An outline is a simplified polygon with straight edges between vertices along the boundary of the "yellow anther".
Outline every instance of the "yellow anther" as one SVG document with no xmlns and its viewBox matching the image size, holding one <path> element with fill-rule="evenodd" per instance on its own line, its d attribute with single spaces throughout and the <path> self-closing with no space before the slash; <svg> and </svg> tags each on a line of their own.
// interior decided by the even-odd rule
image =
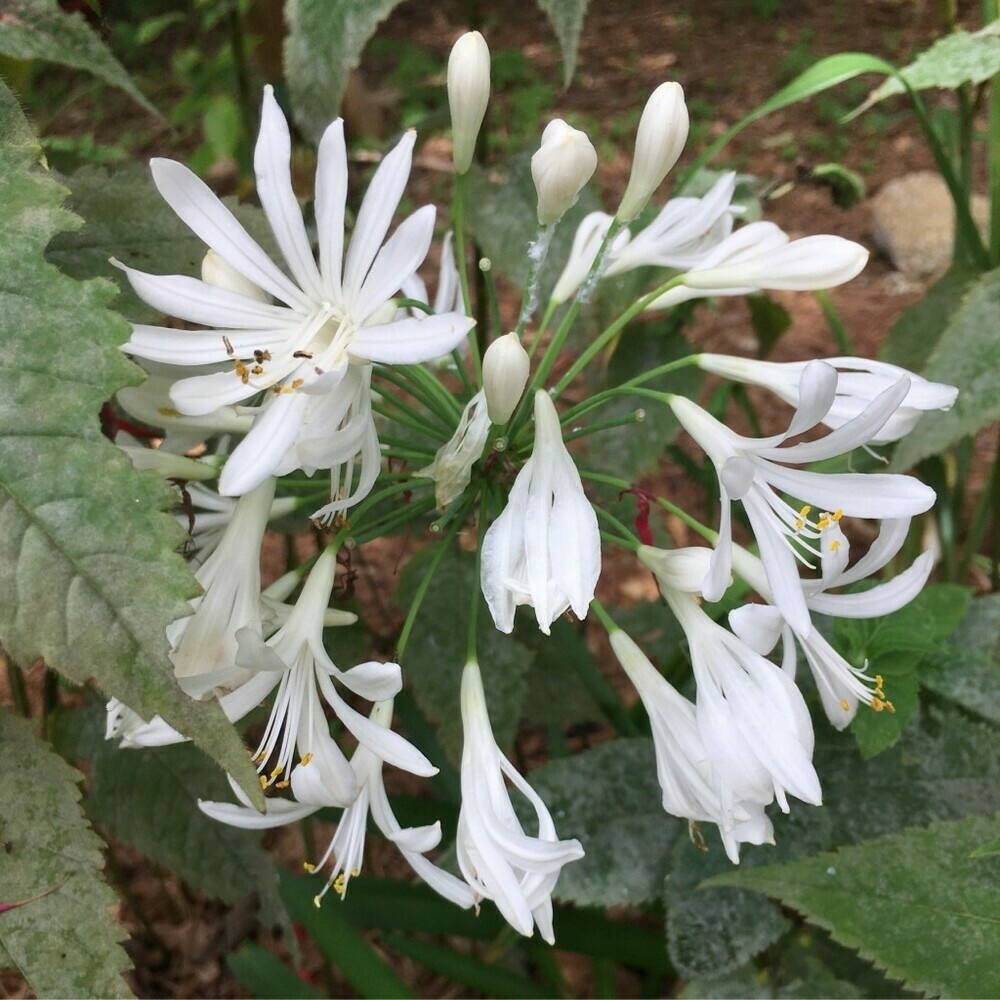
<svg viewBox="0 0 1000 1000">
<path fill-rule="evenodd" d="M 303 863 L 303 867 L 306 872 L 311 873 L 315 872 L 316 868 L 312 863 L 304 861 Z"/>
<path fill-rule="evenodd" d="M 802 518 L 798 518 L 795 522 L 795 530 L 801 530 L 805 526 L 805 522 Z"/>
<path fill-rule="evenodd" d="M 260 775 L 259 778 L 260 785 L 262 789 L 266 789 L 268 785 L 267 779 L 262 775 Z"/>
<path fill-rule="evenodd" d="M 351 876 L 353 877 L 357 877 L 360 873 L 360 869 L 358 868 L 353 868 L 351 872 Z"/>
<path fill-rule="evenodd" d="M 274 768 L 270 773 L 269 777 L 274 778 L 281 774 L 283 770 L 283 768 L 280 764 Z"/>
<path fill-rule="evenodd" d="M 804 519 L 808 516 L 812 509 L 811 505 L 804 505 L 799 512 L 799 516 Z"/>
<path fill-rule="evenodd" d="M 885 704 L 880 698 L 874 697 L 871 701 L 871 707 L 877 712 L 881 712 L 885 709 Z"/>
<path fill-rule="evenodd" d="M 275 787 L 279 789 L 284 789 L 290 787 L 290 781 L 286 779 L 276 783 Z"/>
<path fill-rule="evenodd" d="M 322 898 L 322 894 L 317 894 L 319 895 L 314 896 L 313 903 L 317 909 L 321 908 Z"/>
<path fill-rule="evenodd" d="M 842 509 L 838 508 L 833 514 L 832 517 L 834 521 L 839 522 L 842 518 L 844 513 Z"/>
<path fill-rule="evenodd" d="M 307 752 L 300 760 L 300 765 L 305 766 L 309 764 L 313 758 L 313 754 L 311 752 Z"/>
<path fill-rule="evenodd" d="M 837 552 L 841 546 L 841 542 L 835 539 L 831 542 L 829 547 L 831 552 Z"/>
<path fill-rule="evenodd" d="M 849 702 L 845 699 L 841 699 L 840 704 L 842 708 L 845 712 L 850 710 Z"/>
<path fill-rule="evenodd" d="M 342 898 L 346 895 L 347 887 L 345 879 L 345 876 L 342 872 L 332 883 L 332 887 Z"/>
<path fill-rule="evenodd" d="M 895 712 L 895 707 L 891 701 L 886 700 L 885 705 L 886 709 L 892 714 L 896 713 Z"/>
<path fill-rule="evenodd" d="M 820 530 L 824 530 L 830 527 L 832 523 L 827 513 L 822 514 L 817 523 L 817 526 Z"/>
</svg>

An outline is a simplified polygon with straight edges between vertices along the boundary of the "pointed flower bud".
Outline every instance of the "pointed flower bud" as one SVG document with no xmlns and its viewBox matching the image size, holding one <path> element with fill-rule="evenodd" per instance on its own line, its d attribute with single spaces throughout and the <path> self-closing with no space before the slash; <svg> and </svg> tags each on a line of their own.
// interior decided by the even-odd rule
<svg viewBox="0 0 1000 1000">
<path fill-rule="evenodd" d="M 482 364 L 484 389 L 490 421 L 495 424 L 504 424 L 509 420 L 521 398 L 528 378 L 530 363 L 529 357 L 515 332 L 511 332 L 491 342 L 484 355 Z"/>
<path fill-rule="evenodd" d="M 689 120 L 682 87 L 676 83 L 663 83 L 655 90 L 647 102 L 641 117 L 637 133 L 632 169 L 627 187 L 617 213 L 618 218 L 624 222 L 630 221 L 638 215 L 680 156 L 688 136 Z"/>
<path fill-rule="evenodd" d="M 484 38 L 478 31 L 464 33 L 453 46 L 449 59 L 447 75 L 447 86 L 453 133 L 453 160 L 457 174 L 465 174 L 470 168 L 476 142 L 490 96 L 490 53 Z"/>
<path fill-rule="evenodd" d="M 570 126 L 562 119 L 554 119 L 544 130 L 540 147 L 532 157 L 531 170 L 538 197 L 538 221 L 545 225 L 556 222 L 576 201 L 582 189 L 594 173 L 597 163 L 596 151 L 585 133 Z"/>
<path fill-rule="evenodd" d="M 269 299 L 265 292 L 257 285 L 245 277 L 218 253 L 210 248 L 202 260 L 201 271 L 202 280 L 207 284 L 230 291 L 234 291 L 257 301 L 267 303 Z"/>
</svg>

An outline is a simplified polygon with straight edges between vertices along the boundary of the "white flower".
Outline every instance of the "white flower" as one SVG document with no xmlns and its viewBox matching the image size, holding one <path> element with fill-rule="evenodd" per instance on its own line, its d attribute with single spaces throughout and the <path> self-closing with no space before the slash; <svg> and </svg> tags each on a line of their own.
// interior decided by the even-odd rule
<svg viewBox="0 0 1000 1000">
<path fill-rule="evenodd" d="M 563 442 L 558 415 L 548 393 L 539 389 L 534 400 L 535 442 L 532 454 L 515 479 L 505 509 L 485 534 L 481 554 L 481 587 L 497 629 L 508 634 L 513 630 L 515 606 L 529 603 L 534 609 L 540 629 L 547 635 L 552 622 L 571 606 L 578 618 L 585 618 L 594 593 L 601 565 L 600 538 L 596 516 L 583 490 L 579 474 Z"/>
<path fill-rule="evenodd" d="M 323 645 L 323 628 L 336 570 L 336 555 L 330 548 L 321 555 L 310 572 L 300 596 L 283 626 L 265 643 L 258 634 L 244 628 L 237 633 L 238 664 L 253 674 L 238 688 L 219 699 L 229 718 L 240 719 L 277 688 L 268 722 L 254 757 L 262 773 L 267 768 L 266 786 L 290 784 L 295 798 L 302 803 L 350 805 L 359 790 L 354 772 L 330 733 L 321 702 L 328 704 L 345 728 L 382 760 L 423 776 L 437 772 L 424 756 L 401 737 L 352 709 L 337 692 L 334 679 L 367 700 L 380 701 L 393 697 L 402 686 L 399 664 L 369 661 L 342 672 L 331 660 Z"/>
<path fill-rule="evenodd" d="M 541 147 L 532 155 L 531 170 L 538 198 L 537 209 L 538 222 L 545 225 L 556 222 L 575 203 L 582 189 L 594 173 L 597 163 L 597 154 L 585 133 L 570 126 L 562 119 L 555 119 L 548 124 L 542 134 Z"/>
<path fill-rule="evenodd" d="M 359 745 L 350 762 L 357 784 L 357 797 L 345 808 L 326 852 L 316 865 L 305 865 L 309 871 L 323 870 L 332 857 L 334 863 L 327 882 L 316 898 L 317 906 L 331 886 L 343 897 L 351 878 L 359 873 L 362 866 L 367 824 L 369 813 L 383 836 L 395 843 L 409 864 L 422 879 L 444 897 L 464 908 L 473 906 L 473 894 L 464 882 L 430 862 L 423 855 L 438 845 L 441 838 L 440 822 L 422 827 L 402 828 L 393 812 L 386 793 L 382 776 L 383 761 L 364 745 Z M 253 829 L 266 829 L 298 820 L 328 805 L 343 805 L 339 802 L 300 802 L 274 797 L 267 798 L 265 813 L 261 813 L 253 807 L 237 784 L 230 782 L 241 804 L 198 800 L 199 807 L 206 815 L 232 826 Z M 375 704 L 370 715 L 371 723 L 387 729 L 391 725 L 393 701 L 389 699 Z M 414 754 L 422 758 L 414 748 Z"/>
<path fill-rule="evenodd" d="M 696 404 L 681 397 L 672 397 L 670 404 L 679 421 L 711 459 L 719 477 L 722 512 L 719 539 L 702 591 L 707 600 L 718 601 L 728 585 L 731 563 L 731 500 L 741 500 L 756 538 L 775 602 L 792 628 L 805 633 L 811 624 L 796 566 L 797 559 L 808 564 L 808 555 L 819 555 L 813 543 L 820 535 L 809 515 L 814 508 L 842 515 L 879 519 L 909 517 L 930 509 L 935 499 L 934 491 L 909 476 L 882 474 L 825 474 L 790 469 L 776 463 L 807 463 L 838 456 L 870 442 L 910 391 L 906 377 L 883 391 L 854 418 L 819 440 L 781 447 L 782 443 L 818 424 L 836 399 L 837 371 L 822 361 L 813 361 L 802 372 L 800 403 L 786 432 L 760 440 L 737 435 Z M 806 504 L 800 509 L 789 505 L 779 494 L 787 494 Z"/>
<path fill-rule="evenodd" d="M 490 96 L 490 54 L 487 44 L 480 31 L 465 32 L 457 41 L 450 52 L 447 74 L 447 87 L 453 134 L 453 160 L 457 174 L 465 174 L 470 168 L 478 135 Z"/>
<path fill-rule="evenodd" d="M 138 296 L 156 309 L 211 329 L 181 330 L 137 324 L 125 351 L 140 358 L 187 367 L 223 365 L 225 369 L 178 380 L 171 389 L 171 400 L 179 413 L 198 417 L 267 392 L 251 431 L 231 455 L 220 480 L 220 491 L 231 496 L 247 492 L 282 465 L 314 407 L 327 408 L 329 394 L 341 394 L 349 366 L 373 362 L 409 364 L 443 355 L 459 344 L 473 323 L 460 314 L 379 322 L 385 305 L 422 262 L 430 245 L 435 215 L 432 206 L 418 210 L 384 240 L 407 179 L 415 136 L 410 131 L 382 161 L 367 192 L 342 266 L 347 167 L 342 121 L 329 126 L 320 142 L 315 202 L 320 262 L 314 258 L 290 180 L 290 138 L 287 124 L 268 86 L 264 95 L 262 122 L 254 160 L 258 194 L 291 279 L 271 260 L 202 181 L 178 162 L 154 158 L 150 168 L 161 195 L 185 223 L 238 274 L 275 300 L 274 304 L 189 277 L 151 275 L 123 267 Z M 356 391 L 357 381 L 347 382 L 346 395 Z"/>
<path fill-rule="evenodd" d="M 461 706 L 464 736 L 461 770 L 462 805 L 460 811 L 456 846 L 460 870 L 478 897 L 492 899 L 508 923 L 521 934 L 530 936 L 535 925 L 546 942 L 554 943 L 551 894 L 563 866 L 584 856 L 578 840 L 559 840 L 550 814 L 540 797 L 501 752 L 493 737 L 478 664 L 473 661 L 465 665 L 461 689 Z M 513 808 L 504 780 L 504 776 L 531 802 L 538 824 L 537 837 L 526 834 Z"/>
<path fill-rule="evenodd" d="M 727 172 L 702 198 L 681 197 L 670 200 L 650 223 L 632 239 L 628 229 L 621 229 L 614 238 L 605 258 L 606 265 L 600 277 L 606 278 L 645 266 L 686 269 L 698 266 L 732 230 L 734 209 L 731 203 L 735 187 L 736 174 Z M 611 224 L 612 217 L 596 211 L 582 220 L 575 236 L 569 259 L 552 293 L 552 300 L 562 302 L 574 293 L 586 277 Z"/>
<path fill-rule="evenodd" d="M 762 562 L 738 546 L 733 546 L 733 564 L 738 574 L 770 604 L 746 605 L 730 613 L 729 620 L 734 631 L 755 650 L 767 656 L 782 639 L 784 670 L 794 677 L 796 640 L 802 649 L 815 680 L 827 717 L 836 728 L 844 729 L 854 717 L 859 703 L 866 703 L 877 711 L 894 710 L 882 687 L 881 677 L 867 675 L 866 666 L 852 666 L 811 623 L 806 632 L 790 629 L 779 608 L 771 606 L 773 598 Z M 828 590 L 858 582 L 881 570 L 897 554 L 906 538 L 911 518 L 888 520 L 865 556 L 849 567 L 849 543 L 840 526 L 840 519 L 828 513 L 819 518 L 822 579 L 802 581 L 808 610 L 839 617 L 872 618 L 892 613 L 910 602 L 922 589 L 933 567 L 933 552 L 924 552 L 909 568 L 887 582 L 854 594 L 828 594 Z"/>
<path fill-rule="evenodd" d="M 481 456 L 489 434 L 490 424 L 484 390 L 480 390 L 470 400 L 462 412 L 456 431 L 446 444 L 439 448 L 431 465 L 418 470 L 414 475 L 432 478 L 435 483 L 435 498 L 438 509 L 445 509 L 462 494 L 471 481 L 471 468 Z"/>
<path fill-rule="evenodd" d="M 755 815 L 754 803 L 762 808 L 775 798 L 783 811 L 788 812 L 786 792 L 816 806 L 821 803 L 820 785 L 811 761 L 814 739 L 810 716 L 801 695 L 790 676 L 707 616 L 689 590 L 673 587 L 672 582 L 693 583 L 692 566 L 700 560 L 704 569 L 706 553 L 704 549 L 661 551 L 642 546 L 638 558 L 655 571 L 662 594 L 687 636 L 697 689 L 696 716 L 699 733 L 712 768 L 713 785 L 718 788 L 722 831 L 728 832 Z M 685 564 L 676 572 L 671 564 L 677 560 Z"/>
<path fill-rule="evenodd" d="M 510 419 L 522 396 L 528 377 L 530 366 L 530 359 L 516 332 L 511 332 L 494 340 L 485 351 L 482 362 L 483 385 L 490 422 L 502 426 Z"/>
<path fill-rule="evenodd" d="M 854 418 L 879 394 L 905 377 L 910 380 L 909 390 L 897 409 L 871 440 L 877 444 L 895 441 L 909 433 L 923 412 L 950 409 L 957 398 L 958 390 L 952 386 L 929 381 L 900 367 L 883 362 L 853 357 L 836 357 L 823 360 L 839 372 L 835 400 L 820 422 L 834 429 Z M 714 354 L 701 354 L 698 360 L 699 366 L 705 370 L 734 380 L 766 387 L 790 405 L 797 407 L 801 398 L 800 385 L 803 373 L 809 362 L 778 363 Z"/>
<path fill-rule="evenodd" d="M 652 728 L 658 777 L 662 792 L 663 809 L 671 814 L 695 822 L 709 821 L 718 825 L 725 849 L 731 861 L 738 864 L 740 843 L 773 843 L 773 829 L 761 802 L 739 801 L 734 805 L 731 826 L 727 827 L 721 809 L 720 792 L 714 777 L 713 767 L 698 728 L 696 707 L 671 686 L 649 661 L 626 633 L 617 629 L 610 634 L 610 641 L 614 652 L 636 689 L 649 716 Z"/>
<path fill-rule="evenodd" d="M 239 499 L 216 550 L 197 571 L 196 578 L 205 591 L 204 596 L 191 601 L 193 614 L 173 623 L 166 632 L 171 644 L 170 658 L 179 684 L 192 698 L 205 698 L 216 688 L 229 688 L 241 683 L 250 675 L 237 664 L 238 645 L 236 635 L 241 630 L 262 636 L 262 615 L 260 573 L 260 546 L 273 503 L 275 480 L 270 478 Z"/>
<path fill-rule="evenodd" d="M 650 305 L 650 309 L 668 308 L 693 298 L 750 294 L 765 289 L 802 291 L 829 288 L 844 283 L 859 274 L 868 260 L 868 251 L 856 243 L 831 235 L 816 235 L 789 242 L 788 236 L 775 225 L 768 222 L 755 222 L 737 230 L 715 247 L 697 266 L 683 275 L 683 284 L 666 292 Z"/>
<path fill-rule="evenodd" d="M 682 87 L 676 83 L 663 83 L 655 90 L 646 103 L 638 127 L 632 168 L 628 184 L 617 213 L 618 218 L 626 222 L 636 217 L 678 159 L 687 140 L 689 125 L 689 118 Z"/>
</svg>

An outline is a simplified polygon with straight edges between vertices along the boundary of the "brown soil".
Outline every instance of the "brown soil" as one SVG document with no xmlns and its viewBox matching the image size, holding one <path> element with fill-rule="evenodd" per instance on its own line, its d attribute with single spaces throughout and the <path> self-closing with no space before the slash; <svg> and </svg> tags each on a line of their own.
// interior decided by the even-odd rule
<svg viewBox="0 0 1000 1000">
<path fill-rule="evenodd" d="M 585 24 L 576 76 L 569 90 L 560 94 L 561 62 L 548 24 L 532 3 L 519 4 L 512 18 L 503 4 L 492 14 L 483 5 L 484 31 L 494 52 L 521 52 L 534 76 L 556 90 L 556 102 L 545 115 L 584 118 L 607 131 L 604 146 L 587 126 L 603 155 L 598 178 L 611 206 L 625 186 L 636 113 L 651 90 L 666 78 L 681 81 L 692 108 L 692 145 L 682 164 L 816 58 L 839 51 L 867 51 L 901 64 L 935 37 L 937 6 L 927 0 L 782 0 L 773 19 L 759 16 L 754 0 L 700 0 L 695 4 L 652 0 L 593 0 Z M 756 123 L 736 139 L 715 165 L 733 165 L 766 181 L 765 214 L 793 235 L 836 233 L 872 247 L 867 203 L 845 210 L 835 207 L 827 190 L 808 181 L 810 167 L 835 159 L 862 173 L 870 192 L 902 173 L 934 167 L 912 117 L 898 102 L 842 127 L 834 119 L 863 98 L 867 87 L 853 86 L 850 100 L 817 100 L 787 108 Z M 129 948 L 138 968 L 131 981 L 139 996 L 242 996 L 241 987 L 227 971 L 221 956 L 253 928 L 252 914 L 231 914 L 151 867 L 131 851 L 113 843 L 114 867 L 127 884 L 146 925 L 123 903 L 121 916 L 133 939 Z M 875 252 L 863 276 L 832 294 L 859 354 L 874 356 L 893 321 L 924 292 L 901 281 Z M 444 57 L 465 24 L 465 4 L 412 2 L 404 3 L 380 29 L 380 36 Z M 779 361 L 836 354 L 826 321 L 812 295 L 776 294 L 795 321 L 774 352 Z M 356 559 L 359 592 L 389 637 L 395 613 L 385 604 L 399 556 L 398 539 L 366 546 Z M 703 308 L 691 336 L 704 349 L 742 353 L 756 349 L 743 302 L 732 299 L 715 310 Z M 402 95 L 393 90 L 393 59 L 364 61 L 361 74 L 364 89 L 390 123 Z M 602 591 L 633 601 L 654 596 L 645 574 L 637 574 L 631 559 L 611 558 L 602 580 Z M 442 162 L 448 163 L 447 145 L 435 140 L 423 150 L 424 173 L 415 171 L 416 185 L 433 188 Z M 411 962 L 397 966 L 422 996 L 444 995 L 449 984 L 417 973 Z M 584 996 L 591 987 L 588 970 L 571 956 L 561 956 L 565 974 Z M 297 868 L 302 849 L 293 836 L 276 838 L 279 855 Z M 307 944 L 303 957 L 305 976 L 322 987 L 319 959 Z M 0 976 L 0 996 L 26 996 L 17 976 Z M 375 872 L 394 862 L 376 849 L 369 863 Z M 535 761 L 538 740 L 526 733 L 523 751 Z M 978 19 L 978 4 L 960 3 L 960 15 Z M 144 154 L 168 139 L 161 133 L 145 143 Z M 335 995 L 352 996 L 346 982 L 333 982 Z M 668 525 L 679 543 L 686 540 L 676 524 Z M 659 484 L 676 494 L 674 477 Z"/>
</svg>

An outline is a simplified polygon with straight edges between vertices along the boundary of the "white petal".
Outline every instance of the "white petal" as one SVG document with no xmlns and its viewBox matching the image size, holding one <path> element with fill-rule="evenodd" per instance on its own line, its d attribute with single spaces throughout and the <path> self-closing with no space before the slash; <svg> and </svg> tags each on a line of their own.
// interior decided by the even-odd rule
<svg viewBox="0 0 1000 1000">
<path fill-rule="evenodd" d="M 845 586 L 871 576 L 889 563 L 901 549 L 907 537 L 912 518 L 888 519 L 882 522 L 878 536 L 864 556 L 838 577 L 836 586 Z"/>
<path fill-rule="evenodd" d="M 361 286 L 356 300 L 352 305 L 352 313 L 356 322 L 362 323 L 399 290 L 404 279 L 415 272 L 426 257 L 433 235 L 436 210 L 433 206 L 425 206 L 404 220 L 381 248 Z"/>
<path fill-rule="evenodd" d="M 276 266 L 222 203 L 201 180 L 183 165 L 167 159 L 152 159 L 150 165 L 155 183 L 160 193 L 180 219 L 202 240 L 243 276 L 289 306 L 305 311 L 310 308 L 310 301 Z"/>
<path fill-rule="evenodd" d="M 401 689 L 401 670 L 398 663 L 370 661 L 358 665 L 346 671 L 338 672 L 337 679 L 352 691 L 369 701 L 384 701 L 394 697 Z"/>
<path fill-rule="evenodd" d="M 781 612 L 778 608 L 767 605 L 753 604 L 742 606 L 730 612 L 728 619 L 733 632 L 758 654 L 767 655 L 773 650 L 781 636 L 784 620 Z"/>
<path fill-rule="evenodd" d="M 798 405 L 785 437 L 793 437 L 815 426 L 829 410 L 835 398 L 838 381 L 838 375 L 836 369 L 822 361 L 811 361 L 805 366 L 800 377 Z M 782 454 L 787 454 L 788 449 L 784 449 Z"/>
<path fill-rule="evenodd" d="M 252 357 L 255 350 L 280 351 L 288 341 L 288 332 L 273 329 L 247 331 L 232 329 L 185 331 L 172 328 L 135 324 L 131 339 L 121 348 L 125 353 L 151 361 L 183 366 L 194 366 L 224 363 L 232 363 L 234 359 Z M 243 395 L 251 395 L 255 391 L 251 386 Z"/>
<path fill-rule="evenodd" d="M 382 245 L 408 179 L 416 133 L 410 129 L 393 149 L 386 155 L 372 179 L 359 211 L 345 263 L 343 283 L 344 296 L 350 301 L 356 301 L 358 294 L 379 249 Z"/>
<path fill-rule="evenodd" d="M 228 825 L 245 829 L 260 830 L 273 828 L 301 820 L 317 811 L 321 806 L 312 804 L 295 802 L 288 800 L 273 798 L 267 800 L 266 812 L 262 813 L 252 807 L 240 806 L 232 803 L 198 800 L 198 808 L 210 818 Z"/>
<path fill-rule="evenodd" d="M 273 473 L 294 441 L 301 424 L 308 397 L 296 391 L 271 397 L 247 436 L 236 448 L 227 460 L 219 480 L 220 495 L 240 496 L 250 491 Z"/>
<path fill-rule="evenodd" d="M 259 390 L 248 384 L 244 384 L 234 371 L 230 370 L 204 375 L 194 376 L 178 380 L 170 389 L 170 400 L 181 414 L 191 416 L 205 416 L 216 411 L 219 407 L 237 403 L 256 394 Z"/>
<path fill-rule="evenodd" d="M 810 608 L 820 613 L 843 618 L 872 618 L 890 614 L 912 601 L 923 588 L 934 565 L 934 552 L 928 551 L 920 555 L 909 568 L 889 581 L 859 593 L 836 595 L 821 593 L 810 598 L 808 602 Z"/>
<path fill-rule="evenodd" d="M 386 835 L 402 850 L 422 854 L 437 847 L 442 837 L 440 821 L 433 824 L 419 827 L 403 828 Z"/>
<path fill-rule="evenodd" d="M 413 364 L 442 357 L 460 345 L 476 322 L 460 313 L 449 313 L 425 318 L 410 317 L 379 326 L 364 327 L 355 332 L 350 353 L 356 359 L 387 364 Z"/>
<path fill-rule="evenodd" d="M 257 185 L 257 193 L 279 248 L 300 288 L 315 301 L 322 301 L 323 295 L 320 278 L 303 223 L 301 210 L 293 192 L 290 167 L 291 141 L 287 123 L 274 97 L 273 88 L 268 84 L 264 90 L 260 130 L 254 153 L 254 169 Z"/>
<path fill-rule="evenodd" d="M 348 184 L 347 158 L 342 119 L 338 118 L 326 128 L 320 143 L 315 183 L 315 210 L 319 249 L 320 266 L 327 296 L 333 301 L 341 297 L 341 277 L 343 261 L 344 224 L 345 206 Z"/>
<path fill-rule="evenodd" d="M 577 480 L 577 484 L 565 483 L 556 486 L 548 539 L 553 577 L 556 584 L 566 596 L 577 618 L 584 619 L 593 598 L 601 567 L 600 533 L 596 515 Z"/>
<path fill-rule="evenodd" d="M 208 284 L 196 278 L 180 275 L 153 275 L 136 270 L 118 262 L 112 261 L 126 276 L 138 296 L 157 311 L 195 324 L 213 327 L 272 331 L 284 325 L 297 325 L 301 318 L 285 308 L 264 303 L 234 291 Z"/>
</svg>

